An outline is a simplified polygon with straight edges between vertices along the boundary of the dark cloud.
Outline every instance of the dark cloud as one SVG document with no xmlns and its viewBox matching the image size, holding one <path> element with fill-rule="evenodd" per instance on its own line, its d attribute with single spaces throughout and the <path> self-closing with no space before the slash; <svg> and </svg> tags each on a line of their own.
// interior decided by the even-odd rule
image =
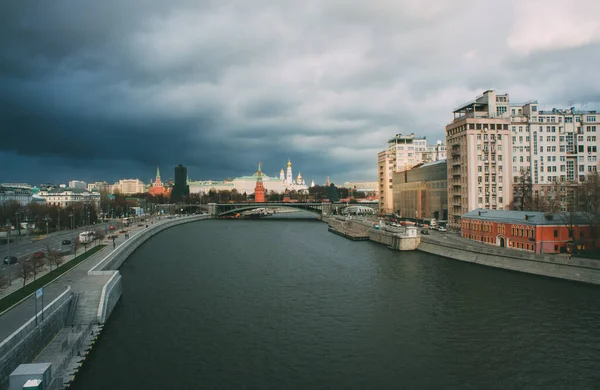
<svg viewBox="0 0 600 390">
<path fill-rule="evenodd" d="M 346 180 L 376 180 L 376 154 L 393 134 L 414 132 L 433 141 L 442 138 L 453 107 L 491 87 L 510 94 L 514 101 L 537 99 L 548 106 L 584 105 L 593 109 L 600 104 L 595 64 L 600 63 L 600 38 L 593 10 L 599 6 L 592 0 L 578 0 L 579 6 L 566 11 L 557 0 L 549 0 L 542 10 L 532 0 L 512 1 L 492 9 L 490 4 L 473 0 L 431 1 L 425 7 L 419 0 L 376 0 L 280 1 L 148 0 L 110 0 L 99 2 L 67 0 L 48 1 L 7 1 L 0 5 L 0 149 L 0 181 L 22 181 L 113 180 L 137 177 L 147 182 L 158 164 L 167 177 L 175 164 L 184 163 L 194 179 L 217 179 L 252 173 L 261 160 L 268 174 L 277 174 L 291 157 L 295 171 L 301 170 L 305 179 L 323 183 L 328 175 L 338 184 Z M 556 16 L 553 9 L 560 9 L 560 25 L 543 22 Z M 535 11 L 536 18 L 525 17 Z"/>
</svg>

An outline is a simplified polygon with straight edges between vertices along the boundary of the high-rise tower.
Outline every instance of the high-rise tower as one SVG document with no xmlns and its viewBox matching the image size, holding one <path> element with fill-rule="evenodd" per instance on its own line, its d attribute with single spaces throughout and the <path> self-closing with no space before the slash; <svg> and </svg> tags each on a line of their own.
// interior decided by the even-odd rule
<svg viewBox="0 0 600 390">
<path fill-rule="evenodd" d="M 259 162 L 258 167 L 258 171 L 256 175 L 257 179 L 256 178 L 255 197 L 255 202 L 260 203 L 264 203 L 265 201 L 265 191 L 262 178 L 261 162 Z"/>
</svg>

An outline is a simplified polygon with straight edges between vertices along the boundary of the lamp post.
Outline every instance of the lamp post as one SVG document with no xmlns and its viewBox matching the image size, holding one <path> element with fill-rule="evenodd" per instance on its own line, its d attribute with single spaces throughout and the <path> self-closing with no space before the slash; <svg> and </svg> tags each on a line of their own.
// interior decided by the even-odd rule
<svg viewBox="0 0 600 390">
<path fill-rule="evenodd" d="M 46 236 L 50 235 L 49 234 L 49 226 L 48 228 L 49 218 L 47 214 L 44 219 L 45 219 L 46 227 L 47 234 Z"/>
<path fill-rule="evenodd" d="M 71 222 L 71 230 L 73 230 L 74 221 L 74 217 L 73 213 L 70 213 L 69 215 Z"/>
<path fill-rule="evenodd" d="M 12 285 L 11 281 L 10 270 L 11 263 L 10 258 L 10 233 L 11 227 L 10 220 L 7 220 L 7 252 L 8 264 L 7 269 L 8 267 L 8 281 L 9 285 Z"/>
</svg>

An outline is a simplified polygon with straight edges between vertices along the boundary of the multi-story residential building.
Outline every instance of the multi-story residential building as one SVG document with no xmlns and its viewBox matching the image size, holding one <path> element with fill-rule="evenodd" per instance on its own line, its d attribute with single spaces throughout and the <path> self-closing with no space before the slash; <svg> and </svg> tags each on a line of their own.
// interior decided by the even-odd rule
<svg viewBox="0 0 600 390">
<path fill-rule="evenodd" d="M 511 118 L 513 175 L 513 182 L 517 183 L 522 175 L 527 175 L 537 196 L 543 196 L 555 182 L 562 183 L 568 191 L 565 195 L 565 199 L 573 199 L 574 186 L 586 180 L 586 175 L 598 170 L 598 154 L 600 147 L 600 116 L 594 111 L 578 111 L 573 108 L 565 109 L 539 110 L 538 101 L 531 101 L 521 105 L 511 105 Z M 562 203 L 562 210 L 567 210 L 570 203 L 566 201 Z"/>
<path fill-rule="evenodd" d="M 452 229 L 460 229 L 461 225 L 460 220 L 462 215 L 477 208 L 494 209 L 505 209 L 510 203 L 513 195 L 512 186 L 511 133 L 510 129 L 509 94 L 496 94 L 493 90 L 488 90 L 474 100 L 457 107 L 453 112 L 454 120 L 446 126 L 446 143 L 449 149 L 448 170 L 448 205 L 449 211 L 448 226 Z"/>
<path fill-rule="evenodd" d="M 76 188 L 59 188 L 61 187 L 39 191 L 38 195 L 46 199 L 46 205 L 64 207 L 78 203 L 94 205 L 98 210 L 100 206 L 100 193 L 96 192 L 91 192 L 86 189 Z"/>
<path fill-rule="evenodd" d="M 448 209 L 447 160 L 442 160 L 423 164 L 408 170 L 397 172 L 393 174 L 393 201 L 394 213 L 406 218 L 429 221 L 433 218 L 440 220 L 447 220 L 448 214 Z"/>
<path fill-rule="evenodd" d="M 393 175 L 396 159 L 395 152 L 388 150 L 378 153 L 378 170 L 379 202 L 379 214 L 388 214 L 393 212 L 393 195 L 392 191 L 393 185 Z"/>
<path fill-rule="evenodd" d="M 113 185 L 113 192 L 119 192 L 122 194 L 136 194 L 145 192 L 145 188 L 144 184 L 141 180 L 137 179 L 123 179 Z"/>
<path fill-rule="evenodd" d="M 109 193 L 113 192 L 112 189 L 112 185 L 111 185 L 105 181 L 101 181 L 93 183 L 88 183 L 87 186 L 88 191 L 100 192 Z"/>
<path fill-rule="evenodd" d="M 381 214 L 391 213 L 393 209 L 392 176 L 393 172 L 407 170 L 418 164 L 425 162 L 437 161 L 446 157 L 446 145 L 444 141 L 439 141 L 434 145 L 428 145 L 425 137 L 418 138 L 412 133 L 408 135 L 396 134 L 396 136 L 388 141 L 388 145 L 386 150 L 378 153 L 378 159 L 379 209 Z"/>
<path fill-rule="evenodd" d="M 69 181 L 68 186 L 70 188 L 86 189 L 87 187 L 87 183 L 83 181 L 75 180 L 71 180 L 73 181 Z"/>
</svg>

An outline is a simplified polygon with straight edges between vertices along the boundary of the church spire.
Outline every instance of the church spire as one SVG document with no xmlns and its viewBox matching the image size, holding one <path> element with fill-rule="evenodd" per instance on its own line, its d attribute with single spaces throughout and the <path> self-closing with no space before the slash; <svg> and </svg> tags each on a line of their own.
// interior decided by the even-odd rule
<svg viewBox="0 0 600 390">
<path fill-rule="evenodd" d="M 160 180 L 160 171 L 158 166 L 157 165 L 156 178 L 156 179 Z"/>
</svg>

